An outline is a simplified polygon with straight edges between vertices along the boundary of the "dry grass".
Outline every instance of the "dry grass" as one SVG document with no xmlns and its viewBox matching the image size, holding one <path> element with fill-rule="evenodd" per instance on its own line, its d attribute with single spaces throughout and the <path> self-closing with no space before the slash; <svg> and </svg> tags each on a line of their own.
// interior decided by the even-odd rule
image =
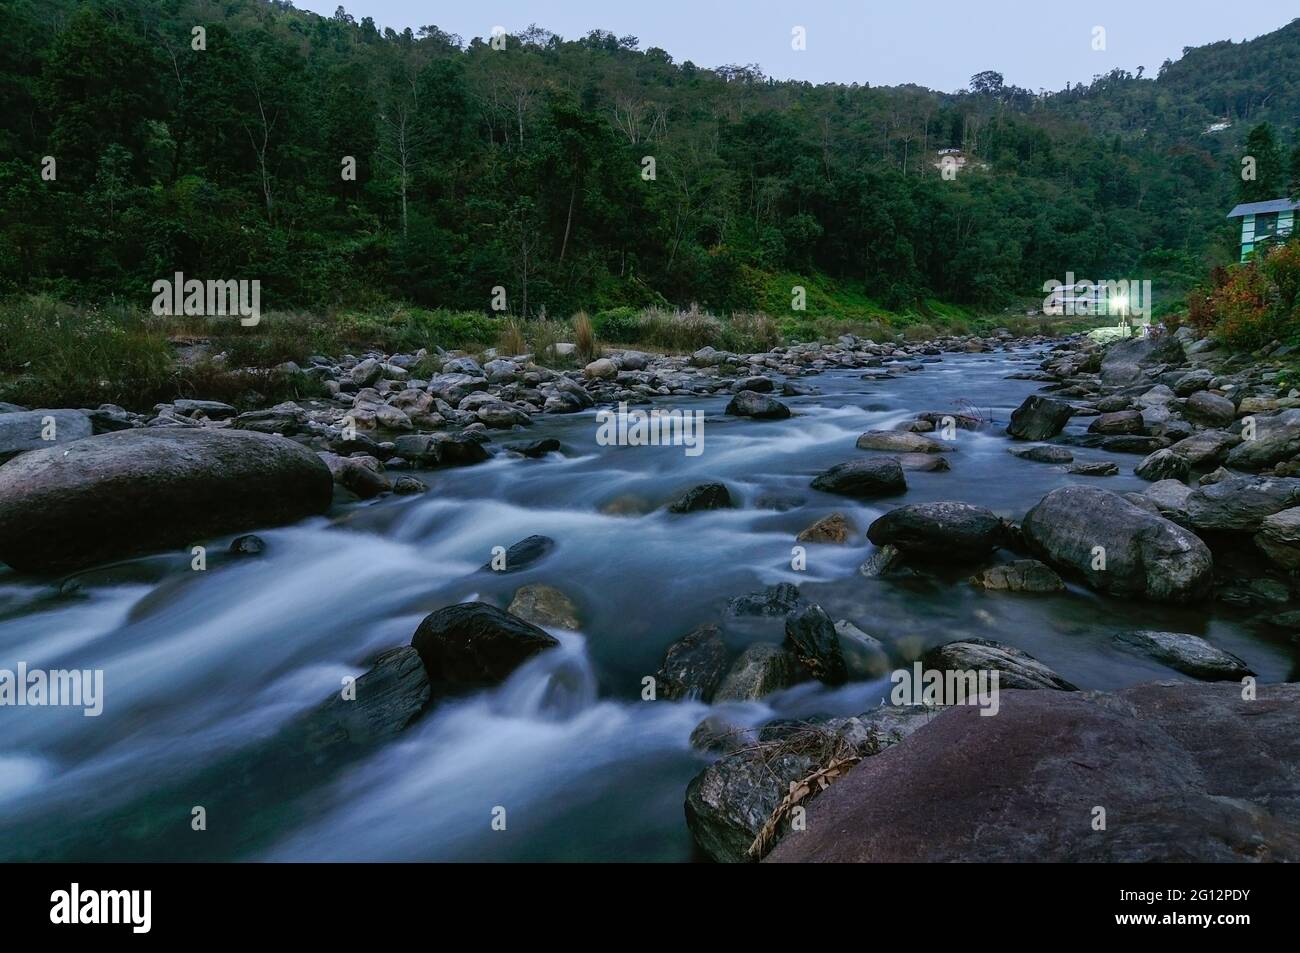
<svg viewBox="0 0 1300 953">
<path fill-rule="evenodd" d="M 588 362 L 595 360 L 598 355 L 598 347 L 592 322 L 586 312 L 580 312 L 573 316 L 574 343 L 581 361 Z"/>
</svg>

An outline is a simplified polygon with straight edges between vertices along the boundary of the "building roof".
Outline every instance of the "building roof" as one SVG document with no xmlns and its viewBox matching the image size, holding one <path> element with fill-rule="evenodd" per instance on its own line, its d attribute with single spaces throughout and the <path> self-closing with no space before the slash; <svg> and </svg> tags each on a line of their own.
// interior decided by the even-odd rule
<svg viewBox="0 0 1300 953">
<path fill-rule="evenodd" d="M 1294 202 L 1286 198 L 1280 198 L 1273 200 L 1262 202 L 1239 204 L 1228 213 L 1227 218 L 1241 217 L 1250 214 L 1264 214 L 1292 210 L 1300 208 L 1300 202 Z"/>
</svg>

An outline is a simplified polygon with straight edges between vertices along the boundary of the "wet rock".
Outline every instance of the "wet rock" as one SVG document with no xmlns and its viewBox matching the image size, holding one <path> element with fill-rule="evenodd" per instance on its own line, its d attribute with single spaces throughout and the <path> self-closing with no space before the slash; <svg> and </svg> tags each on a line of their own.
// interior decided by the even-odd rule
<svg viewBox="0 0 1300 953">
<path fill-rule="evenodd" d="M 977 558 L 987 554 L 1003 542 L 1003 526 L 1000 517 L 985 508 L 963 503 L 946 501 L 903 506 L 890 511 L 872 523 L 867 532 L 868 539 L 878 546 L 893 544 L 906 556 L 917 556 L 934 559 L 961 560 Z"/>
<path fill-rule="evenodd" d="M 856 445 L 858 449 L 887 451 L 891 452 L 936 454 L 952 452 L 953 448 L 952 444 L 919 434 L 902 431 L 869 431 L 861 435 L 857 440 Z"/>
<path fill-rule="evenodd" d="M 711 510 L 731 508 L 735 505 L 726 486 L 721 483 L 709 483 L 690 488 L 667 507 L 669 512 L 680 514 Z"/>
<path fill-rule="evenodd" d="M 1075 411 L 1068 403 L 1032 394 L 1012 414 L 1007 434 L 1016 439 L 1035 441 L 1047 440 L 1061 432 Z"/>
<path fill-rule="evenodd" d="M 842 684 L 847 678 L 847 670 L 839 640 L 833 622 L 820 606 L 811 603 L 786 616 L 784 645 L 814 678 L 832 685 Z"/>
<path fill-rule="evenodd" d="M 374 458 L 359 458 L 344 457 L 328 452 L 321 452 L 319 456 L 329 469 L 334 482 L 350 491 L 362 500 L 373 498 L 392 489 L 392 483 L 376 469 L 362 460 L 370 461 Z"/>
<path fill-rule="evenodd" d="M 435 433 L 437 434 L 401 435 L 394 440 L 395 451 L 398 455 L 422 467 L 446 467 L 471 465 L 489 459 L 489 453 L 480 442 L 468 434 Z"/>
<path fill-rule="evenodd" d="M 1300 504 L 1300 478 L 1282 478 L 1235 476 L 1195 488 L 1187 500 L 1188 525 L 1197 530 L 1216 531 L 1256 532 L 1266 517 Z"/>
<path fill-rule="evenodd" d="M 1253 673 L 1240 658 L 1215 647 L 1202 638 L 1189 634 L 1146 630 L 1116 634 L 1115 641 L 1120 644 L 1138 650 L 1156 660 L 1190 676 L 1204 680 L 1237 680 Z"/>
<path fill-rule="evenodd" d="M 1098 461 L 1100 462 L 1079 463 L 1069 467 L 1068 472 L 1073 475 L 1088 476 L 1114 476 L 1119 474 L 1119 467 L 1111 461 Z"/>
<path fill-rule="evenodd" d="M 1185 480 L 1190 474 L 1190 462 L 1170 448 L 1158 450 L 1144 458 L 1135 468 L 1134 472 L 1138 477 L 1151 481 L 1168 480 L 1166 479 Z"/>
<path fill-rule="evenodd" d="M 1012 646 L 984 639 L 967 639 L 944 644 L 930 649 L 923 654 L 919 663 L 922 668 L 944 672 L 965 672 L 994 671 L 999 673 L 998 689 L 1043 689 L 1065 691 L 1078 691 L 1076 687 L 1029 654 Z M 961 699 L 944 697 L 940 704 L 959 704 Z M 967 697 L 974 693 L 967 688 Z"/>
<path fill-rule="evenodd" d="M 1061 591 L 1066 587 L 1057 573 L 1039 560 L 1023 559 L 989 567 L 969 579 L 972 584 L 986 590 L 1020 592 L 1043 593 Z"/>
<path fill-rule="evenodd" d="M 507 611 L 513 615 L 537 626 L 575 630 L 580 626 L 576 607 L 570 598 L 558 589 L 542 584 L 533 584 L 522 587 L 515 592 Z"/>
<path fill-rule="evenodd" d="M 906 483 L 901 466 L 897 461 L 889 458 L 869 458 L 838 464 L 818 475 L 811 483 L 812 488 L 835 494 L 861 498 L 870 498 L 906 492 Z"/>
<path fill-rule="evenodd" d="M 393 492 L 398 495 L 415 495 L 422 494 L 428 491 L 428 486 L 422 481 L 415 477 L 407 475 L 404 475 L 393 481 L 392 488 Z"/>
<path fill-rule="evenodd" d="M 265 543 L 259 536 L 252 534 L 246 534 L 237 537 L 232 541 L 228 549 L 229 554 L 235 556 L 250 556 L 263 554 L 265 547 Z"/>
<path fill-rule="evenodd" d="M 411 645 L 419 654 L 434 689 L 478 687 L 499 684 L 521 665 L 542 651 L 558 646 L 559 642 L 540 628 L 486 603 L 474 602 L 448 606 L 429 614 L 421 623 L 414 634 Z"/>
<path fill-rule="evenodd" d="M 893 455 L 893 459 L 897 461 L 903 470 L 909 472 L 946 472 L 950 470 L 951 466 L 947 458 L 938 454 L 918 453 L 899 453 Z"/>
<path fill-rule="evenodd" d="M 1253 439 L 1244 440 L 1231 450 L 1226 459 L 1228 468 L 1246 470 L 1262 470 L 1300 454 L 1300 410 L 1286 410 L 1275 416 L 1254 418 L 1255 432 Z"/>
<path fill-rule="evenodd" d="M 856 527 L 841 513 L 836 512 L 823 517 L 799 533 L 796 538 L 797 542 L 837 544 L 847 543 L 850 535 L 856 531 Z"/>
<path fill-rule="evenodd" d="M 1264 517 L 1254 538 L 1256 545 L 1273 563 L 1288 571 L 1300 570 L 1300 507 L 1292 507 Z"/>
<path fill-rule="evenodd" d="M 728 613 L 735 616 L 758 616 L 777 617 L 784 616 L 807 604 L 801 595 L 798 587 L 790 583 L 781 583 L 759 591 L 734 598 L 728 604 Z"/>
<path fill-rule="evenodd" d="M 395 736 L 417 719 L 430 704 L 432 691 L 426 670 L 418 652 L 409 645 L 383 652 L 366 672 L 357 678 L 353 686 L 354 698 L 346 699 L 339 694 L 309 716 L 317 743 L 326 737 L 359 745 L 371 745 Z"/>
<path fill-rule="evenodd" d="M 957 706 L 936 715 L 883 758 L 868 758 L 809 803 L 806 831 L 779 841 L 767 862 L 961 862 L 977 857 L 984 862 L 1231 862 L 1300 860 L 1300 842 L 1291 833 L 1300 827 L 1300 802 L 1277 793 L 1300 790 L 1300 735 L 1294 729 L 1300 684 L 1262 686 L 1257 700 L 1243 701 L 1239 685 L 1161 682 L 1111 693 L 1003 692 L 998 717 L 983 717 L 975 706 Z M 1106 805 L 1112 832 L 1099 834 L 1087 821 L 1091 805 Z M 1114 819 L 1124 818 L 1122 836 Z"/>
<path fill-rule="evenodd" d="M 1206 430 L 1194 434 L 1175 443 L 1169 449 L 1188 460 L 1193 467 L 1211 466 L 1225 458 L 1233 446 L 1240 442 L 1240 437 L 1223 430 Z"/>
<path fill-rule="evenodd" d="M 889 653 L 882 642 L 863 631 L 849 620 L 840 620 L 835 623 L 835 629 L 848 670 L 851 675 L 861 678 L 876 678 L 885 675 L 891 668 Z"/>
<path fill-rule="evenodd" d="M 754 376 L 737 380 L 733 386 L 733 390 L 737 392 L 744 391 L 751 391 L 757 393 L 772 393 L 774 390 L 774 382 L 769 378 L 761 376 Z"/>
<path fill-rule="evenodd" d="M 526 443 L 511 445 L 506 448 L 530 458 L 539 458 L 551 453 L 560 452 L 562 448 L 560 441 L 554 438 L 547 438 Z"/>
<path fill-rule="evenodd" d="M 1118 595 L 1139 597 L 1161 602 L 1190 603 L 1206 598 L 1211 588 L 1213 563 L 1209 550 L 1197 536 L 1165 518 L 1155 515 L 1108 491 L 1088 486 L 1067 486 L 1048 493 L 1025 517 L 1021 525 L 1025 541 L 1036 555 L 1079 574 L 1092 588 Z"/>
<path fill-rule="evenodd" d="M 791 686 L 797 681 L 798 664 L 794 655 L 782 646 L 774 643 L 754 643 L 747 647 L 734 662 L 722 681 L 713 697 L 714 703 L 733 701 L 737 702 L 758 700 L 774 692 Z"/>
<path fill-rule="evenodd" d="M 73 441 L 92 436 L 94 429 L 91 419 L 80 410 L 38 410 L 0 414 L 0 464 L 26 451 L 46 449 L 67 444 Z"/>
<path fill-rule="evenodd" d="M 898 547 L 891 544 L 879 547 L 864 561 L 859 570 L 862 575 L 868 578 L 877 578 L 898 571 L 902 568 L 902 554 Z"/>
<path fill-rule="evenodd" d="M 333 495 L 329 469 L 309 450 L 289 440 L 255 433 L 198 428 L 134 429 L 98 435 L 24 454 L 0 467 L 0 560 L 21 572 L 66 571 L 165 549 L 187 547 L 201 540 L 291 522 L 326 511 Z"/>
<path fill-rule="evenodd" d="M 526 426 L 531 424 L 531 418 L 526 412 L 503 401 L 497 400 L 482 404 L 475 409 L 474 413 L 478 420 L 490 428 L 499 429 L 509 429 L 516 426 Z"/>
<path fill-rule="evenodd" d="M 1095 418 L 1088 428 L 1088 432 L 1109 436 L 1142 434 L 1144 427 L 1141 412 L 1130 410 L 1110 413 L 1104 413 Z"/>
<path fill-rule="evenodd" d="M 1029 447 L 1009 447 L 1009 452 L 1019 458 L 1041 463 L 1060 464 L 1073 462 L 1073 453 L 1064 447 L 1045 445 L 1037 445 Z"/>
<path fill-rule="evenodd" d="M 290 436 L 307 432 L 310 427 L 310 421 L 305 411 L 293 402 L 286 402 L 268 409 L 253 411 L 238 415 L 231 424 L 234 429 L 270 435 Z"/>
<path fill-rule="evenodd" d="M 752 729 L 735 725 L 719 715 L 710 715 L 701 721 L 693 730 L 689 739 L 691 746 L 697 750 L 727 754 L 753 745 L 757 738 L 757 732 Z"/>
<path fill-rule="evenodd" d="M 739 391 L 731 400 L 724 411 L 728 415 L 749 417 L 759 419 L 785 419 L 792 416 L 788 406 L 775 399 L 753 391 Z"/>
<path fill-rule="evenodd" d="M 528 568 L 548 555 L 554 548 L 555 542 L 552 538 L 542 535 L 532 535 L 511 545 L 505 552 L 501 561 L 495 556 L 481 567 L 480 571 L 490 571 L 502 574 L 513 573 Z"/>
<path fill-rule="evenodd" d="M 656 697 L 668 700 L 693 699 L 708 702 L 713 698 L 726 670 L 727 651 L 717 625 L 706 624 L 698 627 L 668 648 L 664 661 L 656 676 Z"/>
</svg>

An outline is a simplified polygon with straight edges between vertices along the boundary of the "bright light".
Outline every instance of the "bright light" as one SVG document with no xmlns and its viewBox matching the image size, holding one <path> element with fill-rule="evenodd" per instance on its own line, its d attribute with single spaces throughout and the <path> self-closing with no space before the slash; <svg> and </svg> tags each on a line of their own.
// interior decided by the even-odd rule
<svg viewBox="0 0 1300 953">
<path fill-rule="evenodd" d="M 1111 314 L 1116 314 L 1127 315 L 1129 306 L 1129 300 L 1127 294 L 1120 294 L 1111 298 L 1109 302 L 1109 309 Z"/>
</svg>

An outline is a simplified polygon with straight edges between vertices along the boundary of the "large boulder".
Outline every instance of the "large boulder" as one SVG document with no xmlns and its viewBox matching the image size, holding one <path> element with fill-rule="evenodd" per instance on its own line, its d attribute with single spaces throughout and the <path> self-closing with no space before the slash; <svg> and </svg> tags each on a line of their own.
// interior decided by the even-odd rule
<svg viewBox="0 0 1300 953">
<path fill-rule="evenodd" d="M 1143 459 L 1135 468 L 1134 472 L 1137 477 L 1154 482 L 1169 479 L 1183 480 L 1187 478 L 1190 472 L 1190 464 L 1188 460 L 1170 448 L 1164 448 L 1156 451 Z"/>
<path fill-rule="evenodd" d="M 786 617 L 784 646 L 790 651 L 804 669 L 815 678 L 832 685 L 842 684 L 847 678 L 847 667 L 834 623 L 820 606 L 809 603 Z"/>
<path fill-rule="evenodd" d="M 474 602 L 447 606 L 426 616 L 414 634 L 411 644 L 419 654 L 434 689 L 453 690 L 499 684 L 521 665 L 540 652 L 559 645 L 559 641 L 540 628 L 487 603 Z"/>
<path fill-rule="evenodd" d="M 1031 395 L 1012 414 L 1006 433 L 1013 438 L 1034 441 L 1046 440 L 1061 432 L 1075 411 L 1068 403 L 1037 395 Z"/>
<path fill-rule="evenodd" d="M 750 417 L 757 419 L 786 419 L 792 415 L 789 407 L 776 399 L 752 390 L 742 390 L 733 397 L 724 410 L 727 415 Z"/>
<path fill-rule="evenodd" d="M 862 498 L 870 498 L 905 492 L 907 487 L 902 468 L 898 461 L 887 458 L 869 458 L 838 464 L 818 475 L 811 483 L 812 488 L 836 494 Z"/>
<path fill-rule="evenodd" d="M 1256 417 L 1253 422 L 1254 430 L 1252 439 L 1244 439 L 1227 454 L 1226 465 L 1231 469 L 1261 470 L 1300 454 L 1300 409 L 1291 409 L 1271 417 Z"/>
<path fill-rule="evenodd" d="M 687 490 L 667 506 L 669 512 L 680 514 L 711 510 L 732 508 L 734 504 L 729 491 L 724 484 L 717 482 L 698 485 Z"/>
<path fill-rule="evenodd" d="M 753 701 L 794 684 L 798 674 L 797 660 L 785 647 L 774 643 L 759 642 L 749 645 L 733 663 L 713 697 L 715 703 L 727 701 Z"/>
<path fill-rule="evenodd" d="M 1195 529 L 1207 531 L 1256 532 L 1265 518 L 1300 504 L 1300 478 L 1231 477 L 1217 482 L 1198 487 L 1187 497 L 1186 506 L 1188 525 Z"/>
<path fill-rule="evenodd" d="M 1254 674 L 1244 661 L 1238 657 L 1214 646 L 1201 637 L 1185 633 L 1142 630 L 1116 634 L 1115 642 L 1143 653 L 1187 675 L 1208 681 L 1223 680 L 1239 680 L 1245 676 Z"/>
<path fill-rule="evenodd" d="M 1109 491 L 1089 486 L 1065 486 L 1049 493 L 1027 513 L 1021 525 L 1025 541 L 1037 555 L 1080 575 L 1093 588 L 1121 596 L 1133 596 L 1161 602 L 1184 603 L 1198 602 L 1210 593 L 1213 563 L 1209 549 L 1197 536 L 1180 526 Z"/>
<path fill-rule="evenodd" d="M 93 435 L 92 419 L 80 410 L 32 410 L 0 414 L 0 464 L 25 451 L 48 448 Z"/>
<path fill-rule="evenodd" d="M 856 442 L 857 448 L 867 450 L 878 450 L 902 453 L 924 453 L 933 454 L 951 452 L 954 448 L 949 444 L 921 434 L 899 431 L 869 431 L 861 435 Z"/>
<path fill-rule="evenodd" d="M 206 539 L 291 522 L 324 512 L 331 503 L 333 487 L 329 469 L 313 452 L 291 440 L 255 432 L 190 428 L 149 428 L 102 434 L 26 453 L 0 467 L 0 560 L 21 572 L 63 572 L 165 549 L 186 547 Z"/>
<path fill-rule="evenodd" d="M 782 838 L 768 858 L 768 862 L 1203 862 L 1300 861 L 1300 732 L 1295 732 L 1295 712 L 1300 705 L 1300 684 L 1261 685 L 1257 698 L 1243 700 L 1240 685 L 1160 682 L 1126 689 L 1112 694 L 1002 691 L 997 717 L 983 717 L 976 706 L 956 706 L 942 712 L 883 755 L 867 758 L 809 803 L 804 832 Z M 1092 809 L 1099 805 L 1106 809 L 1106 830 L 1094 829 Z"/>
<path fill-rule="evenodd" d="M 1236 409 L 1231 400 L 1206 390 L 1194 392 L 1186 401 L 1182 412 L 1191 421 L 1211 427 L 1223 427 L 1232 423 L 1236 415 Z"/>
<path fill-rule="evenodd" d="M 1076 687 L 1029 654 L 1012 646 L 988 640 L 975 638 L 950 642 L 930 649 L 922 655 L 920 662 L 922 668 L 944 672 L 963 672 L 996 671 L 999 675 L 998 690 L 1017 689 L 1045 689 L 1065 691 L 1077 691 Z M 943 703 L 950 704 L 960 703 L 961 699 L 946 698 Z"/>
<path fill-rule="evenodd" d="M 1103 413 L 1096 417 L 1088 428 L 1088 432 L 1109 436 L 1141 434 L 1144 428 L 1143 416 L 1140 412 L 1132 410 L 1123 410 L 1109 413 Z"/>
<path fill-rule="evenodd" d="M 1193 467 L 1212 466 L 1220 462 L 1236 444 L 1240 442 L 1240 437 L 1223 430 L 1205 430 L 1193 434 L 1173 444 L 1169 449 L 1186 459 Z"/>
<path fill-rule="evenodd" d="M 1001 519 L 990 510 L 967 503 L 945 501 L 904 506 L 890 511 L 872 523 L 867 532 L 868 540 L 878 546 L 893 544 L 904 554 L 941 559 L 962 560 L 983 557 L 1003 542 L 1004 531 Z"/>
<path fill-rule="evenodd" d="M 1269 515 L 1261 521 L 1259 530 L 1254 537 L 1254 541 L 1261 551 L 1275 564 L 1288 571 L 1300 570 L 1300 505 Z"/>
</svg>

